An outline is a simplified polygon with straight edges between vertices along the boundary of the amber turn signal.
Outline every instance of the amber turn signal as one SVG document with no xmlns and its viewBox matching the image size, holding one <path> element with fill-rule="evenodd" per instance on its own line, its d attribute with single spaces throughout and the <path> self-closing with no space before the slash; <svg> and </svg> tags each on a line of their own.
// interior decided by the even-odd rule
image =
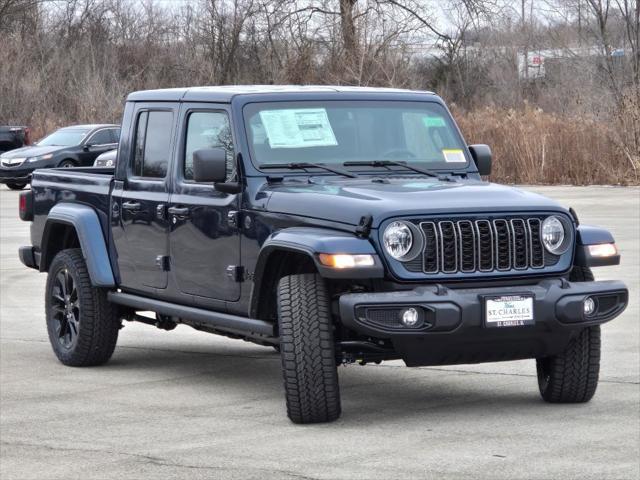
<svg viewBox="0 0 640 480">
<path fill-rule="evenodd" d="M 603 244 L 590 245 L 588 246 L 589 252 L 592 257 L 599 257 L 597 258 L 609 257 L 617 255 L 617 249 L 614 243 L 607 243 Z"/>
<path fill-rule="evenodd" d="M 372 255 L 364 254 L 359 254 L 355 255 L 351 254 L 320 254 L 319 258 L 322 265 L 339 269 L 348 268 L 363 267 L 374 266 L 375 263 Z"/>
</svg>

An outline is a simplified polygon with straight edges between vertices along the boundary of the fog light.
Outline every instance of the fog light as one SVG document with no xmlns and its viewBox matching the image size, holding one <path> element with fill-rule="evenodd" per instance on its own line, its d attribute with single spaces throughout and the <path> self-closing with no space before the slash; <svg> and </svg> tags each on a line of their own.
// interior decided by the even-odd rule
<svg viewBox="0 0 640 480">
<path fill-rule="evenodd" d="M 583 305 L 583 310 L 585 315 L 588 316 L 592 315 L 595 312 L 596 308 L 596 304 L 593 298 L 589 297 L 588 297 L 584 300 Z"/>
<path fill-rule="evenodd" d="M 401 319 L 403 324 L 408 327 L 412 327 L 416 325 L 419 321 L 419 312 L 414 308 L 406 308 L 402 313 Z"/>
</svg>

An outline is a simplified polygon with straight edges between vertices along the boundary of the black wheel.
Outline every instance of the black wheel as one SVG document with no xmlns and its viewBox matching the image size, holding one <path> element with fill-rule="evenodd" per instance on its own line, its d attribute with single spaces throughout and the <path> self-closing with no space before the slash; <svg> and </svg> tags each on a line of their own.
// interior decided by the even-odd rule
<svg viewBox="0 0 640 480">
<path fill-rule="evenodd" d="M 595 394 L 598 382 L 601 351 L 601 339 L 600 326 L 586 327 L 574 338 L 570 342 L 565 351 L 558 355 L 544 358 L 537 359 L 537 374 L 540 393 L 544 400 L 551 403 L 577 403 L 588 402 Z M 589 267 L 576 267 L 571 271 L 570 280 L 575 282 L 590 281 L 595 280 Z"/>
<path fill-rule="evenodd" d="M 6 184 L 9 189 L 14 190 L 20 190 L 24 189 L 27 184 L 25 183 L 15 183 L 11 182 L 13 183 L 8 183 Z"/>
<path fill-rule="evenodd" d="M 117 340 L 120 324 L 116 310 L 107 299 L 106 290 L 93 287 L 80 249 L 68 249 L 57 253 L 50 266 L 46 286 L 45 302 L 47 325 L 49 339 L 55 354 L 63 364 L 71 366 L 90 366 L 103 364 L 109 360 L 113 353 Z"/>
<path fill-rule="evenodd" d="M 74 161 L 67 159 L 68 160 L 63 160 L 59 165 L 60 168 L 71 168 L 76 166 L 76 163 L 75 165 Z"/>
<path fill-rule="evenodd" d="M 301 424 L 327 422 L 335 420 L 340 417 L 341 409 L 337 370 L 333 336 L 333 327 L 330 310 L 330 299 L 325 283 L 319 275 L 311 274 L 285 276 L 280 282 L 278 288 L 278 303 L 280 346 L 288 417 L 295 423 Z"/>
</svg>

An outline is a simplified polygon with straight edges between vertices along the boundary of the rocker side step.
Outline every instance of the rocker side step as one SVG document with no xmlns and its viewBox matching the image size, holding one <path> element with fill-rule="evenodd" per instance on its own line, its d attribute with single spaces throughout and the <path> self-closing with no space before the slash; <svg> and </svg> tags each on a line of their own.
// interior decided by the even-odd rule
<svg viewBox="0 0 640 480">
<path fill-rule="evenodd" d="M 275 337 L 275 325 L 261 320 L 243 317 L 225 313 L 211 311 L 167 302 L 122 292 L 109 292 L 108 296 L 109 302 L 143 311 L 151 311 L 161 314 L 179 318 L 185 323 L 211 327 L 216 329 L 227 330 L 237 333 L 241 333 L 251 337 Z"/>
</svg>

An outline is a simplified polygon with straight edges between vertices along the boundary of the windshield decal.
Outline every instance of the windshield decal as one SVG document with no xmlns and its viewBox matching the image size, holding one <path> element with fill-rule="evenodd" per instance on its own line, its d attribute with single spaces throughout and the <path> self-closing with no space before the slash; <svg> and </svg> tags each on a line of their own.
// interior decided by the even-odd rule
<svg viewBox="0 0 640 480">
<path fill-rule="evenodd" d="M 298 109 L 266 110 L 260 112 L 260 117 L 266 133 L 271 148 L 299 148 L 325 146 L 336 146 L 337 142 L 325 108 L 311 108 L 309 109 Z"/>
<path fill-rule="evenodd" d="M 427 128 L 440 127 L 446 127 L 446 123 L 444 118 L 437 116 L 423 116 L 422 120 L 424 124 Z"/>
<path fill-rule="evenodd" d="M 463 153 L 462 149 L 443 149 L 442 152 L 447 163 L 467 163 Z"/>
</svg>

